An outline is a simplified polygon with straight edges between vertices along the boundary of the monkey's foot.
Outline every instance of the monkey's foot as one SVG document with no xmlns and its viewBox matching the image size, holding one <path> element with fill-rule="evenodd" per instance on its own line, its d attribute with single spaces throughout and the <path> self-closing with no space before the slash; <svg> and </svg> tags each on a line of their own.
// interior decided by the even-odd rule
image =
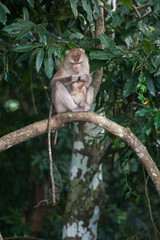
<svg viewBox="0 0 160 240">
<path fill-rule="evenodd" d="M 83 109 L 83 111 L 90 111 L 90 106 L 83 101 L 82 100 L 79 104 L 79 107 Z"/>
</svg>

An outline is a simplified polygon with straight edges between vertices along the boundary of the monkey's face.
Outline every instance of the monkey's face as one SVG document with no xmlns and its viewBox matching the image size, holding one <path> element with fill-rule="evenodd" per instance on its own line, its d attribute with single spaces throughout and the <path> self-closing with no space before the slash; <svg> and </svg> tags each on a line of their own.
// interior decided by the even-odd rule
<svg viewBox="0 0 160 240">
<path fill-rule="evenodd" d="M 73 68 L 74 72 L 79 73 L 80 73 L 81 69 L 81 64 L 77 63 L 79 64 L 73 64 Z"/>
<path fill-rule="evenodd" d="M 81 89 L 85 86 L 85 82 L 78 81 L 71 84 L 72 89 Z"/>
<path fill-rule="evenodd" d="M 67 60 L 70 64 L 72 69 L 75 73 L 80 73 L 81 69 L 82 61 L 83 63 L 83 58 L 84 50 L 82 49 L 72 49 L 68 51 L 67 50 L 66 55 Z"/>
</svg>

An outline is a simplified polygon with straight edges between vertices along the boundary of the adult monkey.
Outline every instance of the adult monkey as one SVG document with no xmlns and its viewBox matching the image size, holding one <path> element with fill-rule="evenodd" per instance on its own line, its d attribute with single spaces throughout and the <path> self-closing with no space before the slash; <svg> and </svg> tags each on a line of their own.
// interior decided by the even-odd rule
<svg viewBox="0 0 160 240">
<path fill-rule="evenodd" d="M 86 82 L 87 91 L 86 94 L 87 102 L 89 106 L 90 106 L 93 100 L 94 92 L 94 87 L 90 86 L 92 79 L 90 76 L 90 71 L 89 67 L 88 58 L 85 53 L 83 49 L 73 49 L 66 51 L 65 59 L 63 61 L 60 65 L 58 70 L 51 81 L 52 94 L 52 102 L 58 114 L 59 113 L 70 111 L 73 112 L 85 111 L 89 111 L 88 107 L 80 107 L 76 105 L 67 89 L 70 85 L 78 80 L 81 81 Z"/>
<path fill-rule="evenodd" d="M 52 104 L 54 105 L 57 113 L 67 112 L 71 111 L 72 112 L 89 111 L 93 100 L 94 94 L 94 90 L 93 86 L 90 86 L 92 79 L 90 76 L 90 70 L 89 66 L 88 59 L 83 49 L 79 48 L 66 51 L 65 57 L 63 61 L 60 65 L 58 70 L 51 81 L 50 86 L 51 84 L 51 104 L 49 113 L 48 130 L 48 143 L 49 151 L 50 169 L 50 173 L 52 188 L 52 201 L 54 205 L 56 203 L 55 188 L 53 173 L 53 166 L 52 168 L 53 163 L 52 159 L 51 142 L 51 122 L 52 108 Z M 80 106 L 75 103 L 68 89 L 71 85 L 78 81 L 85 82 L 86 90 L 86 100 L 87 104 L 83 104 Z M 57 134 L 57 130 L 56 132 L 54 144 L 56 143 Z"/>
</svg>

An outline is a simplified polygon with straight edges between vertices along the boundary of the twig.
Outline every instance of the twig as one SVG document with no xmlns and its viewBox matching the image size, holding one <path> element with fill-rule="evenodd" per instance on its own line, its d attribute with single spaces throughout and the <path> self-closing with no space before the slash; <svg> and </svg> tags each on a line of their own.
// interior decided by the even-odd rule
<svg viewBox="0 0 160 240">
<path fill-rule="evenodd" d="M 149 5 L 149 3 L 145 3 L 145 4 L 139 6 L 133 5 L 135 4 L 132 5 L 134 10 L 135 10 L 136 13 L 139 19 L 141 19 L 145 17 L 151 13 L 152 11 L 150 8 L 146 13 L 145 12 L 142 16 L 138 10 L 144 8 L 148 7 Z"/>
<path fill-rule="evenodd" d="M 6 237 L 6 238 L 4 238 L 4 240 L 10 240 L 10 239 L 21 239 L 22 240 L 22 239 L 29 239 L 29 240 L 44 240 L 40 238 L 32 237 L 32 236 L 13 236 L 13 237 Z M 1 240 L 1 239 L 0 239 Z M 3 239 L 2 240 L 3 240 Z"/>
<path fill-rule="evenodd" d="M 30 67 L 30 81 L 31 93 L 32 101 L 34 109 L 36 115 L 38 115 L 38 112 L 36 107 L 34 94 L 33 90 L 32 81 L 32 71 Z"/>
<path fill-rule="evenodd" d="M 160 233 L 154 221 L 152 212 L 151 205 L 149 197 L 148 189 L 147 184 L 148 186 L 149 174 L 146 179 L 146 177 L 145 170 L 143 166 L 143 171 L 145 186 L 145 192 L 148 204 L 150 218 L 154 228 L 156 236 L 158 232 L 159 237 L 160 235 Z"/>
<path fill-rule="evenodd" d="M 138 6 L 137 5 L 137 9 L 145 8 L 145 7 L 149 6 L 149 3 L 145 3 L 145 4 Z"/>
<path fill-rule="evenodd" d="M 40 75 L 40 80 L 44 90 L 47 97 L 48 101 L 50 101 L 50 97 L 47 90 L 49 88 L 45 85 L 44 85 L 42 77 Z"/>
</svg>

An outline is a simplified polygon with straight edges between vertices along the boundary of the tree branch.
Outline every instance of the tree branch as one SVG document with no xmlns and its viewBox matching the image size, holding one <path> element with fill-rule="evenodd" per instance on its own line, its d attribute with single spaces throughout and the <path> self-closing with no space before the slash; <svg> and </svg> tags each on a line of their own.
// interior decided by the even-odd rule
<svg viewBox="0 0 160 240">
<path fill-rule="evenodd" d="M 95 22 L 95 33 L 94 33 L 96 38 L 98 38 L 100 33 L 101 34 L 104 33 L 104 2 L 103 2 L 100 0 L 98 0 L 98 4 L 100 8 L 100 14 L 98 18 Z M 95 90 L 95 96 L 96 98 L 97 94 L 99 91 L 100 86 L 102 81 L 103 73 L 103 68 L 102 68 L 98 70 L 93 74 L 93 80 L 91 86 L 92 84 Z M 104 49 L 104 46 L 101 44 L 100 44 L 96 46 L 96 48 L 103 49 Z"/>
<path fill-rule="evenodd" d="M 58 114 L 51 118 L 51 130 L 53 131 L 65 126 L 69 122 L 89 122 L 99 126 L 105 129 L 111 133 L 127 143 L 134 151 L 144 166 L 146 170 L 151 178 L 158 192 L 160 197 L 160 173 L 157 167 L 152 159 L 149 154 L 146 148 L 131 131 L 129 128 L 125 128 L 108 119 L 101 116 L 95 113 L 91 112 L 80 112 L 78 113 L 68 113 Z M 4 151 L 13 146 L 45 133 L 47 133 L 48 120 L 42 120 L 18 130 L 4 136 L 0 138 L 0 151 Z"/>
</svg>

